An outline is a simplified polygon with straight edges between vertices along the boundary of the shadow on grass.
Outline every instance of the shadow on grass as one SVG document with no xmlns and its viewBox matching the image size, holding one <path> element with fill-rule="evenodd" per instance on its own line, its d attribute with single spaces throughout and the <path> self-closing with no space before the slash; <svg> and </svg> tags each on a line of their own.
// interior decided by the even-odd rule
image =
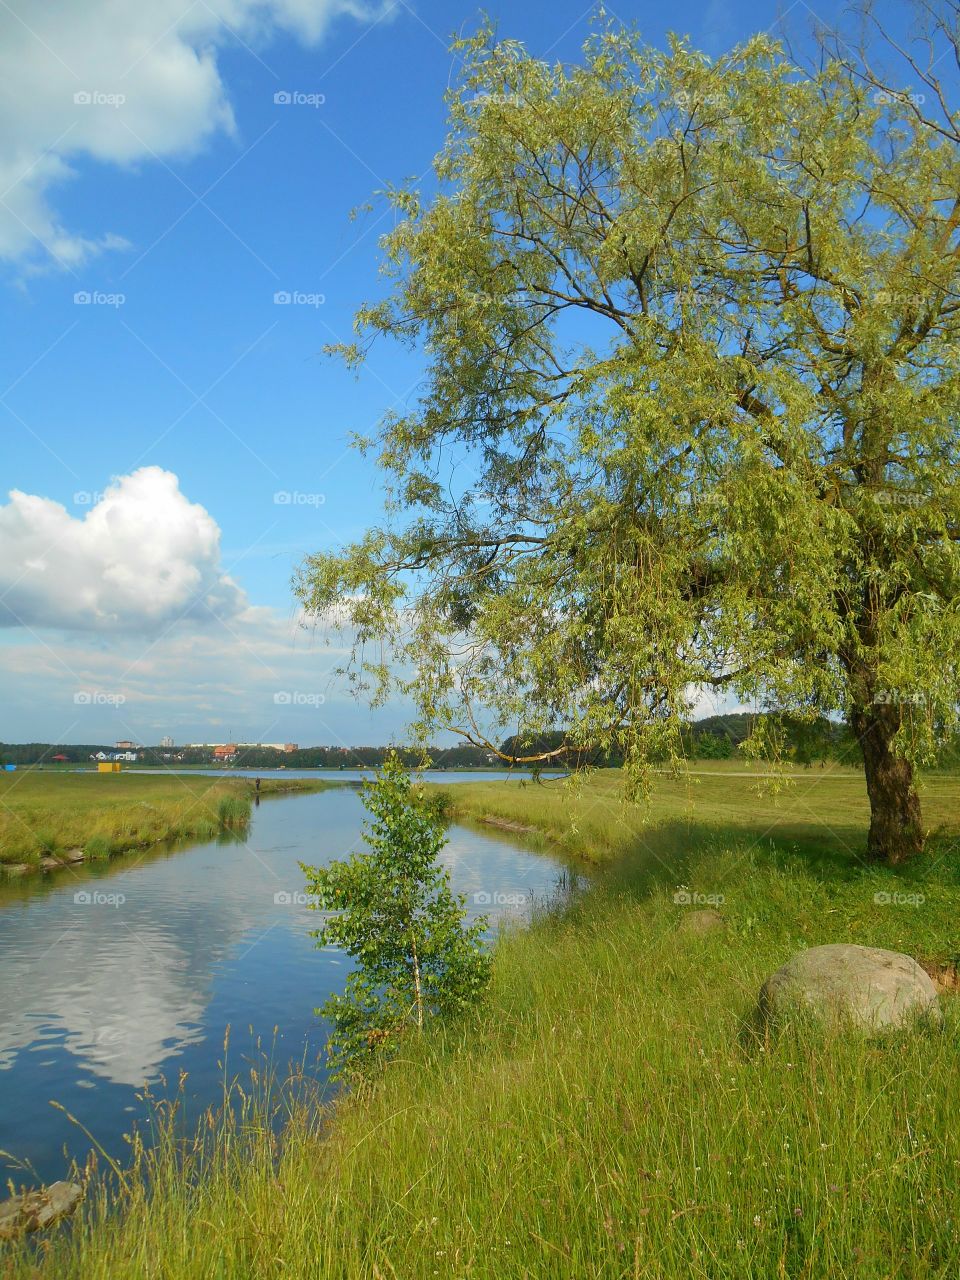
<svg viewBox="0 0 960 1280">
<path fill-rule="evenodd" d="M 923 856 L 896 867 L 870 862 L 864 856 L 851 853 L 849 842 L 813 828 L 806 834 L 753 831 L 748 827 L 729 828 L 719 824 L 678 820 L 655 824 L 639 833 L 602 873 L 610 887 L 640 899 L 681 884 L 694 885 L 701 881 L 700 870 L 716 861 L 719 851 L 727 851 L 729 864 L 724 877 L 734 879 L 740 869 L 755 868 L 786 873 L 800 872 L 833 885 L 853 885 L 858 881 L 886 881 L 903 891 L 935 884 L 953 888 L 960 887 L 960 836 L 942 831 L 931 836 Z"/>
</svg>

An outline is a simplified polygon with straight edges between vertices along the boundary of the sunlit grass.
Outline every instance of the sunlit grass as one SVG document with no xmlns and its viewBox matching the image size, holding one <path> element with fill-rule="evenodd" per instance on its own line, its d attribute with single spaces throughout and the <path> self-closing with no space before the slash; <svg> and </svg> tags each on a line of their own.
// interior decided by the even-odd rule
<svg viewBox="0 0 960 1280">
<path fill-rule="evenodd" d="M 0 773 L 0 863 L 34 863 L 43 855 L 56 855 L 79 847 L 87 857 L 103 859 L 123 850 L 173 838 L 211 838 L 221 829 L 241 825 L 249 818 L 254 794 L 253 781 L 245 778 L 213 778 L 204 776 L 74 773 L 24 770 L 13 773 Z M 262 795 L 291 790 L 315 790 L 331 784 L 313 780 L 264 779 L 261 786 Z"/>
<path fill-rule="evenodd" d="M 93 1185 L 76 1231 L 53 1236 L 38 1275 L 103 1280 L 124 1277 L 402 1278 L 655 1277 L 659 1280 L 952 1277 L 960 1273 L 960 1216 L 953 1209 L 960 1171 L 958 1012 L 954 996 L 944 995 L 945 1028 L 871 1039 L 794 1027 L 764 1042 L 747 1031 L 760 985 L 795 949 L 825 942 L 850 941 L 908 951 L 932 968 L 957 962 L 960 862 L 948 845 L 907 871 L 866 868 L 836 847 L 818 855 L 831 804 L 825 791 L 799 843 L 731 828 L 717 832 L 666 821 L 562 912 L 506 934 L 497 946 L 489 1005 L 467 1025 L 413 1039 L 373 1092 L 343 1100 L 329 1113 L 294 1107 L 278 1141 L 257 1076 L 227 1116 L 210 1121 L 204 1145 L 163 1142 L 138 1167 L 117 1200 Z M 509 791 L 487 783 L 483 808 L 518 821 L 557 821 L 555 792 Z M 674 901 L 678 886 L 721 902 L 726 928 L 701 937 L 677 928 L 688 908 Z M 29 1275 L 38 1255 L 10 1250 L 9 1276 Z M 603 806 L 582 820 L 602 831 Z"/>
<path fill-rule="evenodd" d="M 758 839 L 770 837 L 842 860 L 859 857 L 865 849 L 869 813 L 863 771 L 839 766 L 788 769 L 784 775 L 744 776 L 761 772 L 742 762 L 697 761 L 682 775 L 656 775 L 648 805 L 629 804 L 624 800 L 621 774 L 614 770 L 599 771 L 580 783 L 573 781 L 465 783 L 445 790 L 454 815 L 482 822 L 487 816 L 531 827 L 555 844 L 590 861 L 601 862 L 671 843 L 682 849 L 707 834 L 740 833 Z M 955 773 L 932 773 L 921 781 L 924 818 L 935 847 L 960 837 L 960 777 Z"/>
</svg>

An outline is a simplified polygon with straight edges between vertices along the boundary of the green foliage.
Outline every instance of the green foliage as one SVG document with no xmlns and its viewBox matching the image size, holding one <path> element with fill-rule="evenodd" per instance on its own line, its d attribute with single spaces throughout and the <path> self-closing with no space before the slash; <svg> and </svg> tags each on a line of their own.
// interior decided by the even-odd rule
<svg viewBox="0 0 960 1280">
<path fill-rule="evenodd" d="M 241 795 L 231 794 L 223 797 L 219 802 L 217 812 L 218 821 L 221 828 L 231 828 L 245 826 L 250 820 L 250 798 L 248 794 Z"/>
<path fill-rule="evenodd" d="M 449 129 L 430 194 L 392 192 L 396 225 L 383 241 L 390 295 L 357 315 L 365 346 L 379 335 L 423 346 L 428 364 L 419 401 L 385 420 L 376 446 L 391 494 L 387 520 L 340 554 L 317 554 L 304 565 L 298 588 L 306 608 L 343 619 L 357 638 L 351 675 L 378 700 L 397 683 L 417 700 L 421 733 L 439 725 L 481 742 L 514 730 L 524 741 L 566 724 L 572 748 L 604 752 L 622 743 L 629 781 L 642 785 L 650 756 L 677 753 L 691 688 L 704 687 L 805 718 L 841 713 L 872 748 L 866 767 L 881 778 L 870 799 L 894 812 L 885 755 L 925 763 L 956 720 L 960 670 L 960 244 L 960 143 L 956 115 L 935 126 L 907 92 L 879 93 L 861 71 L 829 56 L 807 71 L 764 35 L 713 61 L 676 38 L 663 51 L 643 45 L 632 32 L 600 23 L 577 65 L 541 60 L 487 29 L 458 43 L 463 79 L 449 97 Z M 469 460 L 470 488 L 444 470 L 450 458 Z M 908 823 L 910 852 L 920 844 L 918 815 Z"/>
<path fill-rule="evenodd" d="M 481 941 L 486 920 L 464 926 L 464 898 L 451 892 L 448 873 L 436 860 L 445 842 L 443 802 L 417 791 L 398 756 L 390 756 L 375 781 L 364 784 L 364 803 L 371 817 L 363 825 L 368 850 L 324 867 L 304 867 L 309 891 L 317 897 L 312 907 L 331 913 L 314 935 L 320 945 L 338 946 L 357 962 L 342 995 L 333 995 L 318 1012 L 334 1024 L 328 1050 L 336 1078 L 362 1079 L 369 1074 L 373 1066 L 394 1053 L 402 1036 L 413 1026 L 419 1033 L 429 1018 L 449 1019 L 477 1005 L 489 976 L 489 957 Z"/>
<path fill-rule="evenodd" d="M 110 839 L 102 835 L 93 835 L 86 843 L 83 850 L 85 858 L 92 861 L 109 859 L 113 852 L 113 846 Z"/>
</svg>

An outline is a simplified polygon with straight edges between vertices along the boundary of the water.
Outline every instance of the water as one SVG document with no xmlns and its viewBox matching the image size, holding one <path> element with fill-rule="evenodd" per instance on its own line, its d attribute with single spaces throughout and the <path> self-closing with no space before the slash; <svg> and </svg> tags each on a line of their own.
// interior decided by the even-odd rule
<svg viewBox="0 0 960 1280">
<path fill-rule="evenodd" d="M 321 1076 L 325 1027 L 312 1011 L 343 985 L 347 960 L 333 950 L 318 951 L 308 931 L 318 923 L 305 904 L 300 860 L 318 865 L 358 848 L 363 808 L 355 787 L 317 793 L 263 799 L 245 839 L 224 838 L 122 856 L 113 862 L 0 884 L 0 1152 L 0 1173 L 18 1182 L 35 1180 L 16 1163 L 25 1161 L 44 1182 L 65 1176 L 71 1156 L 83 1161 L 91 1143 L 50 1101 L 58 1101 L 114 1156 L 125 1156 L 124 1133 L 147 1115 L 139 1096 L 146 1081 L 157 1093 L 174 1091 L 180 1071 L 188 1072 L 186 1093 L 195 1112 L 221 1098 L 224 1031 L 231 1025 L 230 1070 L 256 1058 L 256 1037 L 275 1042 L 278 1064 L 303 1060 Z M 470 914 L 489 913 L 494 928 L 502 917 L 527 915 L 534 901 L 551 898 L 566 875 L 560 862 L 522 850 L 505 838 L 452 826 L 443 856 L 456 890 L 467 895 Z"/>
</svg>

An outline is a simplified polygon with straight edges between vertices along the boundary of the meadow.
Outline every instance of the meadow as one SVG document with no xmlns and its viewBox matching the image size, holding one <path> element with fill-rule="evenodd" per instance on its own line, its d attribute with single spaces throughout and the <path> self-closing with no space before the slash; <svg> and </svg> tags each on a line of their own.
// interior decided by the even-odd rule
<svg viewBox="0 0 960 1280">
<path fill-rule="evenodd" d="M 856 861 L 863 851 L 869 813 L 863 770 L 831 763 L 824 768 L 787 765 L 779 772 L 750 762 L 734 761 L 694 761 L 681 774 L 657 773 L 647 804 L 626 804 L 618 770 L 599 770 L 581 780 L 513 781 L 506 783 L 465 783 L 446 791 L 451 814 L 480 822 L 489 817 L 500 823 L 533 828 L 527 834 L 593 863 L 608 863 L 626 855 L 635 856 L 677 844 L 677 851 L 708 835 L 738 834 L 757 840 L 773 838 L 779 843 L 803 847 L 808 856 Z M 960 833 L 960 772 L 937 771 L 920 779 L 924 819 L 935 847 Z"/>
<path fill-rule="evenodd" d="M 105 774 L 101 773 L 27 770 L 0 774 L 0 864 L 37 866 L 43 857 L 56 857 L 79 848 L 90 859 L 109 857 L 124 850 L 178 837 L 211 838 L 223 829 L 244 824 L 250 816 L 255 788 L 252 779 L 175 775 Z M 260 785 L 263 796 L 293 790 L 316 790 L 330 784 L 312 780 L 264 779 Z"/>
<path fill-rule="evenodd" d="M 318 1111 L 302 1099 L 303 1081 L 270 1095 L 259 1067 L 227 1088 L 232 1104 L 192 1145 L 167 1137 L 151 1153 L 138 1149 L 118 1193 L 92 1179 L 81 1218 L 42 1247 L 8 1246 L 5 1275 L 97 1280 L 211 1277 L 529 1280 L 600 1276 L 612 1280 L 915 1280 L 960 1274 L 960 1134 L 954 1114 L 960 1083 L 960 1015 L 954 995 L 960 884 L 955 777 L 931 784 L 926 803 L 944 828 L 923 862 L 899 871 L 864 866 L 846 845 L 863 843 L 863 810 L 855 773 L 761 797 L 753 780 L 711 768 L 697 781 L 659 778 L 647 817 L 619 805 L 614 776 L 596 775 L 578 793 L 551 785 L 469 784 L 451 792 L 454 810 L 532 827 L 599 863 L 592 885 L 566 906 L 504 933 L 497 944 L 490 1000 L 468 1023 L 413 1038 L 377 1084 Z M 760 983 L 796 949 L 839 940 L 906 950 L 943 977 L 944 1028 L 870 1038 L 787 1024 L 777 1036 L 758 1036 L 751 1020 Z M 718 905 L 726 926 L 703 935 L 683 927 L 697 895 Z M 269 1106 L 289 1107 L 281 1134 L 270 1128 Z"/>
</svg>

